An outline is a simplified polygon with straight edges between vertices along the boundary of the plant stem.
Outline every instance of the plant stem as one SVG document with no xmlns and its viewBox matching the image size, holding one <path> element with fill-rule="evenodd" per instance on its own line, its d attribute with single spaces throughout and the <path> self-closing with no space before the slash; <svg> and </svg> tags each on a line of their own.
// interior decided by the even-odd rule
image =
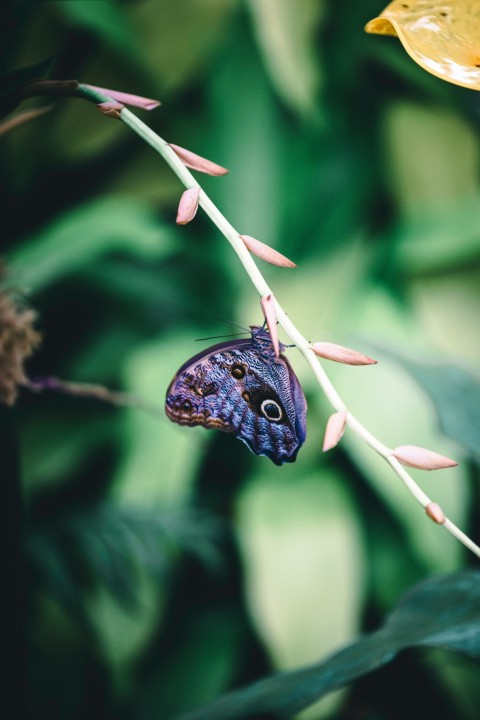
<svg viewBox="0 0 480 720">
<path fill-rule="evenodd" d="M 334 387 L 307 340 L 300 332 L 279 304 L 238 233 L 204 192 L 200 185 L 168 143 L 152 130 L 127 108 L 121 108 L 120 119 L 161 155 L 187 189 L 196 186 L 200 187 L 199 204 L 233 247 L 252 283 L 261 297 L 272 294 L 274 298 L 277 318 L 284 331 L 305 358 L 332 406 L 337 411 L 347 410 L 346 406 Z M 363 441 L 386 460 L 419 504 L 425 508 L 433 502 L 423 491 L 396 458 L 392 456 L 392 451 L 367 430 L 351 413 L 347 411 L 347 424 Z M 480 558 L 480 548 L 447 518 L 442 526 Z M 80 96 L 98 103 L 110 100 L 111 98 L 80 84 L 77 91 Z"/>
</svg>

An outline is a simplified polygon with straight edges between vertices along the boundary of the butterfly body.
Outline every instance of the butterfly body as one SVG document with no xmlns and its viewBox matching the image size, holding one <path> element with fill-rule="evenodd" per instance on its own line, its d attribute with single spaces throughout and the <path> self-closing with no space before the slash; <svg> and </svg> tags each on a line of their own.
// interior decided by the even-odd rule
<svg viewBox="0 0 480 720">
<path fill-rule="evenodd" d="M 306 401 L 299 382 L 288 361 L 282 354 L 276 358 L 268 331 L 256 326 L 251 326 L 251 338 L 220 343 L 209 348 L 190 359 L 178 370 L 167 391 L 165 410 L 169 419 L 181 425 L 198 425 L 233 433 L 246 444 L 254 454 L 265 455 L 278 465 L 295 461 L 298 451 L 306 437 Z"/>
</svg>

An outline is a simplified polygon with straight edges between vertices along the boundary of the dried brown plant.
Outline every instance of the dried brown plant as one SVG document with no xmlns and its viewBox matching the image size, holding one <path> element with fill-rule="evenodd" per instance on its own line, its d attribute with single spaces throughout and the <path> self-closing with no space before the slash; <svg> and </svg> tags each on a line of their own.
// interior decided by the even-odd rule
<svg viewBox="0 0 480 720">
<path fill-rule="evenodd" d="M 27 381 L 24 369 L 25 360 L 32 355 L 41 342 L 41 336 L 34 326 L 36 315 L 35 311 L 24 306 L 22 299 L 13 289 L 8 287 L 6 283 L 6 269 L 4 263 L 0 263 L 0 402 L 8 406 L 13 406 L 17 399 L 19 387 Z"/>
</svg>

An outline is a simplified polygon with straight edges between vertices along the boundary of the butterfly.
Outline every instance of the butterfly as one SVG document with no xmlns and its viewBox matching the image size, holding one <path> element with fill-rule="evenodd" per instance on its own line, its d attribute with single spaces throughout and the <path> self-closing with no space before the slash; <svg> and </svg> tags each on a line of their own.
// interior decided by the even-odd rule
<svg viewBox="0 0 480 720">
<path fill-rule="evenodd" d="M 307 403 L 299 381 L 285 355 L 276 357 L 268 330 L 258 326 L 250 326 L 251 338 L 223 342 L 210 347 L 191 358 L 179 368 L 167 390 L 165 408 L 167 417 L 178 424 L 191 426 L 200 425 L 204 427 L 232 433 L 246 444 L 253 453 L 267 456 L 277 465 L 295 461 L 298 452 L 306 438 L 306 417 Z"/>
</svg>

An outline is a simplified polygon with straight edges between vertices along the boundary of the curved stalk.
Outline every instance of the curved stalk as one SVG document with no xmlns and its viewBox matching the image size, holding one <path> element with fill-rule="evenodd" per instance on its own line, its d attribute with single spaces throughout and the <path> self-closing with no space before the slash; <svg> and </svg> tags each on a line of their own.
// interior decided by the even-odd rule
<svg viewBox="0 0 480 720">
<path fill-rule="evenodd" d="M 167 142 L 151 129 L 129 110 L 123 107 L 120 111 L 120 119 L 155 150 L 161 155 L 187 189 L 196 186 L 200 187 L 199 204 L 212 221 L 232 246 L 250 279 L 260 296 L 274 295 L 238 233 L 203 190 L 198 182 Z M 327 398 L 335 411 L 347 411 L 346 423 L 367 445 L 384 458 L 420 505 L 426 510 L 434 503 L 418 485 L 400 462 L 392 455 L 393 451 L 371 434 L 347 408 L 312 349 L 310 343 L 301 333 L 275 298 L 275 305 L 278 322 L 308 363 Z M 475 555 L 480 558 L 480 548 L 449 519 L 443 516 L 440 524 Z M 109 97 L 86 86 L 78 85 L 78 95 L 97 103 L 109 101 Z"/>
</svg>

